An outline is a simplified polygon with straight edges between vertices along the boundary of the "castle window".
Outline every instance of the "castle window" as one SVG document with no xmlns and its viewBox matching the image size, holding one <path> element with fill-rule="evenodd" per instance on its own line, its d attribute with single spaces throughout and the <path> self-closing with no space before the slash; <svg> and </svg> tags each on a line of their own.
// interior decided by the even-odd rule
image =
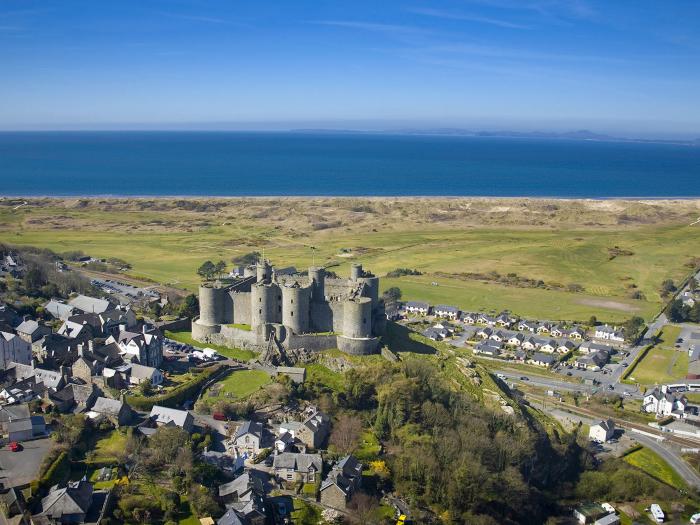
<svg viewBox="0 0 700 525">
<path fill-rule="evenodd" d="M 293 304 L 294 302 L 293 298 L 292 300 L 291 298 L 290 303 Z"/>
<path fill-rule="evenodd" d="M 278 312 L 281 312 L 282 311 L 282 307 L 280 306 L 278 306 Z"/>
<path fill-rule="evenodd" d="M 363 324 L 366 324 L 366 318 L 363 318 Z"/>
<path fill-rule="evenodd" d="M 259 314 L 263 313 L 262 312 L 262 309 L 259 309 Z"/>
<path fill-rule="evenodd" d="M 260 302 L 262 302 L 262 298 L 260 296 L 259 301 Z"/>
<path fill-rule="evenodd" d="M 294 313 L 292 310 L 290 313 L 291 318 L 292 316 L 293 318 Z"/>
</svg>

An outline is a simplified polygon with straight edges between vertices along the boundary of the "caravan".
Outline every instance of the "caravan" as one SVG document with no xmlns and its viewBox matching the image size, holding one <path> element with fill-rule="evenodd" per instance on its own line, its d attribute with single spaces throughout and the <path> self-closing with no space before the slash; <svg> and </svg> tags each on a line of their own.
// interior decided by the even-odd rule
<svg viewBox="0 0 700 525">
<path fill-rule="evenodd" d="M 650 512 L 653 518 L 656 523 L 663 523 L 665 518 L 665 515 L 661 508 L 658 504 L 652 504 L 650 507 Z"/>
</svg>

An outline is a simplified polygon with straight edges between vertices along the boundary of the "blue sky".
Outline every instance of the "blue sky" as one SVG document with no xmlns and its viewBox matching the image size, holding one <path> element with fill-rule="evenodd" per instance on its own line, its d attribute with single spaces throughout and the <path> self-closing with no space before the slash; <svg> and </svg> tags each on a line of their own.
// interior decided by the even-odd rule
<svg viewBox="0 0 700 525">
<path fill-rule="evenodd" d="M 148 0 L 0 0 L 0 127 L 4 129 L 79 128 L 227 128 L 272 129 L 292 127 L 389 128 L 449 126 L 488 129 L 590 129 L 641 136 L 700 136 L 700 2 L 693 0 L 488 0 L 402 1 Z"/>
</svg>

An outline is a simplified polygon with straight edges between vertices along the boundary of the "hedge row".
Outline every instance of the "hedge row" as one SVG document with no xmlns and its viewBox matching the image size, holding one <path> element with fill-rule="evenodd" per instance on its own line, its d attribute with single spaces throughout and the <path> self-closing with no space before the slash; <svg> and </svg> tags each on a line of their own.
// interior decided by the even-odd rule
<svg viewBox="0 0 700 525">
<path fill-rule="evenodd" d="M 209 378 L 221 368 L 220 366 L 215 366 L 201 371 L 194 369 L 191 371 L 197 375 L 193 379 L 176 387 L 162 395 L 146 397 L 138 396 L 128 396 L 126 399 L 127 403 L 136 410 L 148 411 L 155 405 L 174 408 L 190 398 Z"/>
<path fill-rule="evenodd" d="M 623 453 L 621 457 L 624 457 L 629 455 L 642 449 L 644 445 L 638 444 L 636 444 L 628 449 Z"/>
<path fill-rule="evenodd" d="M 39 485 L 43 488 L 48 488 L 63 481 L 70 473 L 70 462 L 68 453 L 63 450 L 47 470 L 45 474 L 39 479 Z"/>
</svg>

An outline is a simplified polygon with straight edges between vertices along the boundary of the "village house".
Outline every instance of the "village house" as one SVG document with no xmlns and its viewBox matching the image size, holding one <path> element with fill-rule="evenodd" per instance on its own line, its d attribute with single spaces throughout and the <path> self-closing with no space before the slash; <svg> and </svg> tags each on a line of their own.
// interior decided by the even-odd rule
<svg viewBox="0 0 700 525">
<path fill-rule="evenodd" d="M 612 354 L 613 350 L 611 346 L 593 342 L 589 341 L 585 341 L 578 348 L 579 352 L 584 353 L 594 353 L 600 351 L 604 351 L 608 353 L 608 354 Z"/>
<path fill-rule="evenodd" d="M 187 411 L 180 410 L 156 405 L 154 405 L 151 410 L 149 418 L 157 427 L 166 426 L 176 426 L 181 428 L 191 434 L 194 421 L 193 416 Z"/>
<path fill-rule="evenodd" d="M 130 366 L 130 385 L 139 385 L 145 381 L 150 381 L 152 386 L 156 386 L 162 384 L 164 378 L 161 371 L 156 368 L 141 365 L 137 363 L 132 363 Z"/>
<path fill-rule="evenodd" d="M 325 442 L 330 430 L 330 420 L 328 416 L 315 408 L 311 406 L 306 409 L 304 413 L 306 417 L 303 421 L 300 427 L 296 433 L 295 438 L 311 449 L 317 449 Z"/>
<path fill-rule="evenodd" d="M 61 365 L 70 365 L 77 357 L 77 347 L 80 342 L 55 333 L 51 333 L 44 336 L 32 344 L 32 351 L 35 356 L 41 363 L 51 367 L 57 367 Z"/>
<path fill-rule="evenodd" d="M 6 436 L 8 441 L 23 441 L 31 439 L 37 435 L 41 435 L 45 433 L 45 422 L 43 416 L 31 416 L 27 403 L 18 405 L 4 406 L 0 406 L 0 433 Z"/>
<path fill-rule="evenodd" d="M 486 325 L 491 326 L 495 326 L 496 322 L 495 318 L 485 314 L 479 314 L 477 318 L 477 323 Z"/>
<path fill-rule="evenodd" d="M 433 308 L 433 312 L 435 316 L 447 318 L 453 320 L 459 319 L 460 310 L 456 307 L 447 305 L 438 305 Z"/>
<path fill-rule="evenodd" d="M 405 303 L 404 308 L 407 312 L 415 314 L 428 315 L 430 311 L 430 306 L 428 303 L 416 301 L 410 301 Z"/>
<path fill-rule="evenodd" d="M 552 339 L 548 339 L 545 343 L 540 345 L 539 350 L 542 352 L 550 353 L 554 353 L 557 350 L 558 346 L 557 342 Z"/>
<path fill-rule="evenodd" d="M 142 332 L 138 332 L 121 331 L 117 337 L 111 336 L 106 340 L 106 344 L 117 343 L 121 350 L 125 360 L 134 360 L 143 365 L 158 368 L 161 366 L 163 357 L 162 348 L 163 338 L 159 331 L 154 329 L 153 330 L 144 325 Z"/>
<path fill-rule="evenodd" d="M 481 338 L 483 339 L 487 339 L 491 337 L 492 334 L 493 336 L 494 331 L 491 327 L 486 327 L 479 330 L 476 335 Z"/>
<path fill-rule="evenodd" d="M 65 303 L 56 299 L 52 299 L 44 305 L 44 311 L 51 315 L 55 319 L 63 321 L 74 315 L 77 309 L 72 306 Z"/>
<path fill-rule="evenodd" d="M 549 334 L 552 326 L 552 324 L 548 322 L 542 322 L 537 325 L 536 332 L 541 335 L 544 334 Z"/>
<path fill-rule="evenodd" d="M 608 363 L 610 355 L 606 350 L 600 350 L 596 352 L 583 355 L 576 358 L 575 365 L 577 368 L 590 370 L 593 371 L 597 371 L 603 368 Z"/>
<path fill-rule="evenodd" d="M 461 319 L 464 323 L 469 324 L 475 324 L 477 321 L 477 314 L 471 313 L 462 313 Z"/>
<path fill-rule="evenodd" d="M 42 324 L 35 320 L 25 316 L 24 320 L 15 329 L 15 330 L 19 337 L 30 344 L 51 333 L 51 328 Z"/>
<path fill-rule="evenodd" d="M 259 453 L 263 436 L 263 427 L 262 423 L 254 421 L 246 421 L 239 426 L 233 438 L 234 444 L 240 452 L 244 452 L 253 455 Z"/>
<path fill-rule="evenodd" d="M 555 356 L 548 354 L 540 352 L 535 352 L 532 357 L 528 361 L 535 365 L 549 368 L 555 364 L 557 360 Z"/>
<path fill-rule="evenodd" d="M 515 333 L 510 336 L 507 341 L 507 345 L 518 347 L 522 345 L 522 344 L 525 340 L 525 336 L 521 333 Z"/>
<path fill-rule="evenodd" d="M 517 325 L 517 329 L 520 331 L 524 331 L 535 332 L 537 328 L 537 323 L 525 320 L 521 320 Z"/>
<path fill-rule="evenodd" d="M 502 347 L 502 343 L 490 340 L 485 340 L 475 345 L 473 352 L 477 354 L 481 354 L 492 357 L 496 357 L 501 354 Z"/>
<path fill-rule="evenodd" d="M 108 491 L 95 491 L 92 484 L 87 481 L 79 481 L 69 482 L 65 485 L 56 485 L 51 488 L 47 496 L 41 500 L 40 512 L 31 517 L 34 525 L 56 524 L 66 525 L 71 524 L 81 524 L 86 522 L 88 516 L 94 516 L 96 520 L 104 511 L 108 503 Z"/>
<path fill-rule="evenodd" d="M 565 354 L 576 349 L 576 345 L 571 341 L 560 341 L 556 349 L 559 353 Z"/>
<path fill-rule="evenodd" d="M 78 295 L 68 301 L 68 304 L 76 310 L 86 313 L 100 314 L 108 310 L 115 308 L 115 305 L 111 302 L 105 299 L 96 298 L 82 295 Z"/>
<path fill-rule="evenodd" d="M 66 319 L 56 333 L 67 338 L 80 342 L 86 342 L 94 337 L 92 327 L 86 323 L 78 323 Z"/>
<path fill-rule="evenodd" d="M 89 409 L 97 398 L 99 393 L 94 384 L 90 383 L 86 384 L 69 383 L 60 390 L 48 389 L 45 394 L 45 401 L 52 405 L 58 410 L 63 413 L 71 412 L 76 413 L 82 413 Z"/>
<path fill-rule="evenodd" d="M 18 363 L 27 365 L 31 364 L 32 355 L 31 348 L 31 344 L 17 335 L 9 332 L 0 331 L 0 370 L 5 371 L 13 363 Z"/>
<path fill-rule="evenodd" d="M 541 347 L 546 341 L 535 337 L 530 337 L 522 342 L 521 347 L 525 350 L 535 350 Z"/>
<path fill-rule="evenodd" d="M 126 402 L 98 396 L 88 414 L 88 417 L 95 419 L 103 418 L 109 421 L 113 424 L 118 427 L 126 425 L 130 422 L 133 414 L 131 408 Z"/>
<path fill-rule="evenodd" d="M 322 459 L 320 454 L 314 454 L 285 452 L 274 456 L 273 465 L 273 470 L 277 478 L 284 482 L 291 483 L 299 482 L 308 483 L 315 483 L 322 471 Z"/>
<path fill-rule="evenodd" d="M 320 490 L 320 500 L 322 504 L 337 509 L 344 510 L 354 494 L 361 487 L 363 466 L 353 455 L 347 455 L 335 464 L 321 485 Z"/>
<path fill-rule="evenodd" d="M 608 418 L 607 420 L 603 420 L 596 424 L 591 426 L 589 430 L 589 440 L 600 443 L 604 443 L 613 438 L 615 433 L 615 425 L 612 419 Z"/>
<path fill-rule="evenodd" d="M 260 471 L 249 470 L 243 473 L 230 482 L 219 486 L 218 491 L 219 499 L 222 501 L 229 511 L 234 511 L 240 522 L 249 525 L 262 525 L 266 522 L 265 493 L 263 475 Z"/>
<path fill-rule="evenodd" d="M 497 330 L 497 331 L 491 334 L 490 339 L 500 343 L 504 342 L 508 338 L 508 334 L 505 332 L 501 330 Z"/>
<path fill-rule="evenodd" d="M 594 336 L 596 339 L 607 340 L 620 343 L 624 342 L 624 334 L 621 330 L 616 327 L 611 327 L 607 324 L 605 325 L 597 326 L 595 329 Z"/>
<path fill-rule="evenodd" d="M 688 402 L 685 396 L 669 392 L 666 384 L 659 389 L 658 387 L 645 394 L 642 404 L 642 410 L 648 413 L 655 413 L 657 417 L 663 417 L 672 416 L 678 419 L 684 418 Z"/>
</svg>

